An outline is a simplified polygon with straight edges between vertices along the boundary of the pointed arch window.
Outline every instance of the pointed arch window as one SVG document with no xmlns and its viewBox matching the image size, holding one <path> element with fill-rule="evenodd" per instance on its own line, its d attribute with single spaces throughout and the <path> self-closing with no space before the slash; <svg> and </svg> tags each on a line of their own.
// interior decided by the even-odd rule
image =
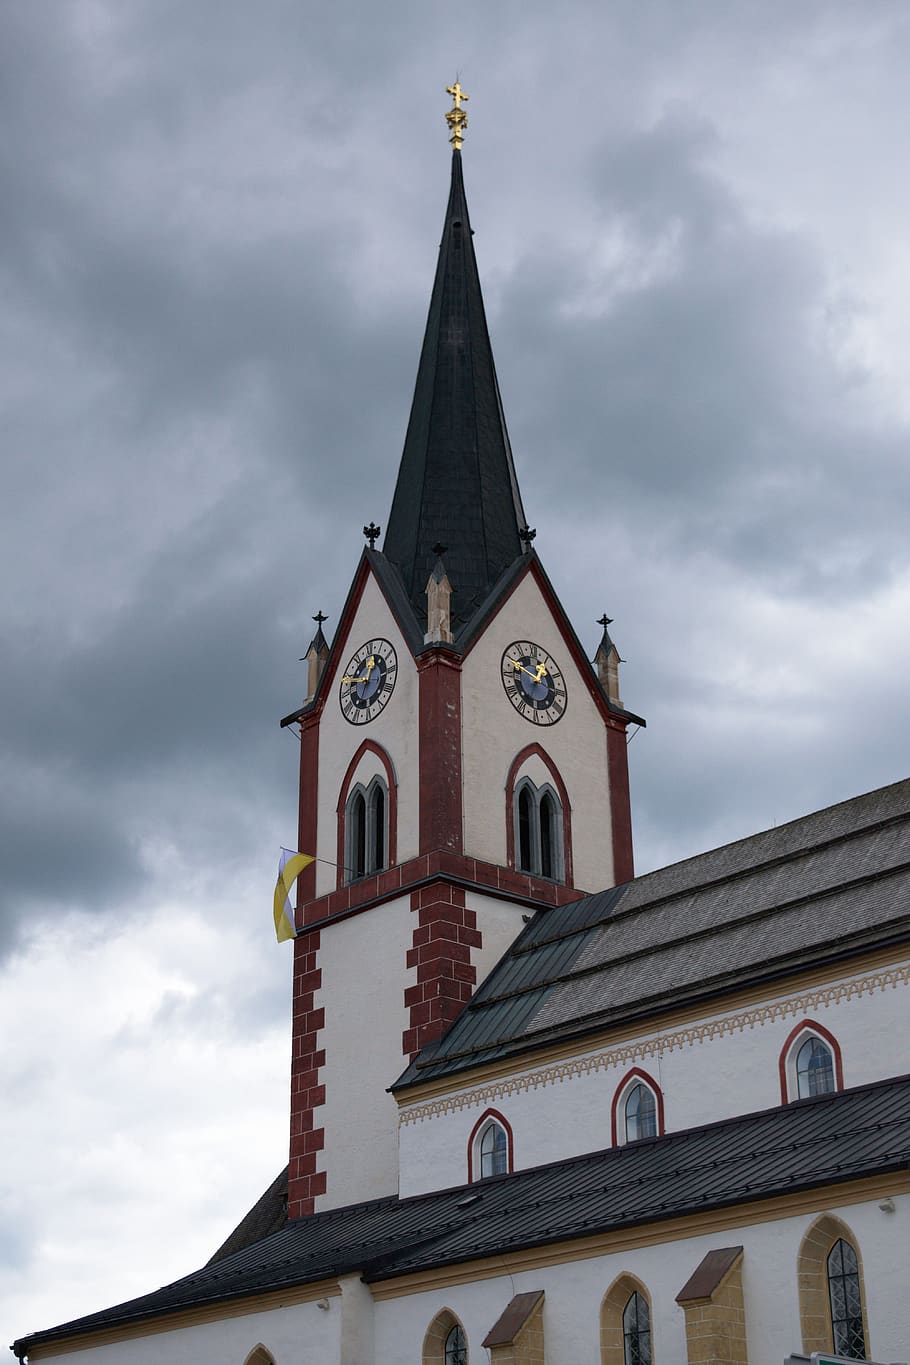
<svg viewBox="0 0 910 1365">
<path fill-rule="evenodd" d="M 651 1325 L 651 1302 L 646 1286 L 634 1276 L 623 1272 L 613 1283 L 602 1300 L 600 1315 L 600 1358 L 602 1365 L 653 1365 Z"/>
<path fill-rule="evenodd" d="M 563 840 L 563 809 L 558 795 L 548 782 L 539 788 L 526 776 L 515 787 L 513 818 L 515 826 L 516 865 L 519 870 L 535 875 L 558 881 L 564 880 L 565 874 Z"/>
<path fill-rule="evenodd" d="M 814 1095 L 832 1093 L 835 1089 L 833 1057 L 830 1048 L 815 1035 L 810 1035 L 797 1051 L 795 1060 L 798 1098 L 804 1098 Z"/>
<path fill-rule="evenodd" d="M 808 1356 L 815 1352 L 832 1353 L 843 1358 L 865 1360 L 867 1355 L 868 1319 L 864 1289 L 861 1251 L 854 1233 L 843 1221 L 831 1214 L 823 1214 L 811 1224 L 804 1235 L 799 1250 L 796 1279 L 798 1287 L 803 1353 Z"/>
<path fill-rule="evenodd" d="M 508 1169 L 508 1142 L 504 1129 L 497 1121 L 491 1119 L 482 1132 L 479 1147 L 479 1171 L 481 1179 L 506 1173 Z"/>
<path fill-rule="evenodd" d="M 645 1138 L 657 1136 L 657 1109 L 654 1096 L 650 1089 L 639 1082 L 628 1091 L 624 1106 L 624 1114 L 626 1141 L 630 1142 Z"/>
<path fill-rule="evenodd" d="M 623 1357 L 624 1365 L 651 1365 L 652 1359 L 651 1344 L 650 1311 L 646 1298 L 636 1290 L 629 1298 L 624 1308 L 622 1316 L 623 1342 Z"/>
<path fill-rule="evenodd" d="M 468 1141 L 467 1162 L 469 1183 L 509 1173 L 514 1169 L 513 1152 L 513 1131 L 508 1121 L 499 1111 L 490 1109 L 484 1112 L 473 1127 Z"/>
<path fill-rule="evenodd" d="M 634 1067 L 618 1087 L 613 1097 L 611 1119 L 611 1133 L 613 1145 L 620 1145 L 659 1136 L 664 1133 L 664 1119 L 663 1098 L 659 1085 L 642 1068 Z"/>
<path fill-rule="evenodd" d="M 858 1260 L 855 1250 L 847 1240 L 839 1238 L 829 1252 L 826 1263 L 828 1290 L 832 1327 L 834 1353 L 852 1359 L 865 1360 L 866 1354 Z"/>
<path fill-rule="evenodd" d="M 453 1312 L 446 1308 L 439 1313 L 430 1325 L 424 1338 L 421 1358 L 423 1365 L 468 1365 L 469 1359 L 467 1336 L 461 1323 Z"/>
<path fill-rule="evenodd" d="M 347 881 L 355 881 L 388 867 L 389 826 L 388 813 L 389 808 L 388 791 L 385 782 L 378 775 L 373 777 L 368 786 L 358 783 L 352 789 L 347 800 L 345 812 L 345 877 Z"/>
<path fill-rule="evenodd" d="M 834 1093 L 843 1089 L 843 1066 L 839 1043 L 830 1031 L 814 1021 L 805 1021 L 792 1030 L 782 1047 L 779 1063 L 782 1103 Z"/>
<path fill-rule="evenodd" d="M 456 1323 L 450 1330 L 446 1338 L 444 1352 L 444 1365 L 467 1365 L 468 1358 L 466 1337 L 460 1324 Z"/>
</svg>

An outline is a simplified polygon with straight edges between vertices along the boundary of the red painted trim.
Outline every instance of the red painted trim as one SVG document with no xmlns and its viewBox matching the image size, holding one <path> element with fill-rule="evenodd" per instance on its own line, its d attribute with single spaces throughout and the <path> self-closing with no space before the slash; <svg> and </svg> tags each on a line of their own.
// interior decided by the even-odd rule
<svg viewBox="0 0 910 1365">
<path fill-rule="evenodd" d="M 546 766 L 559 795 L 563 816 L 563 846 L 565 877 L 565 884 L 573 887 L 574 883 L 571 824 L 571 807 L 567 789 L 559 771 L 552 759 L 538 742 L 533 742 L 524 747 L 514 758 L 510 766 L 505 784 L 507 860 L 509 868 L 516 868 L 515 841 L 514 796 L 516 779 L 521 767 L 528 758 L 534 755 L 538 756 Z"/>
<path fill-rule="evenodd" d="M 408 1024 L 402 1035 L 402 1052 L 411 1060 L 426 1043 L 438 1039 L 455 1020 L 471 997 L 476 980 L 476 968 L 471 961 L 471 948 L 482 948 L 483 940 L 477 925 L 477 913 L 465 907 L 465 890 L 448 881 L 440 880 L 411 892 L 411 911 L 417 913 L 417 922 L 405 960 L 406 969 L 416 968 L 416 981 L 404 989 L 404 1007 L 409 1011 Z"/>
<path fill-rule="evenodd" d="M 313 855 L 317 854 L 318 814 L 318 762 L 319 732 L 318 721 L 308 719 L 301 727 L 298 838 L 297 851 Z M 301 922 L 300 910 L 303 905 L 313 900 L 316 894 L 316 862 L 307 866 L 300 874 L 297 881 L 296 922 L 299 929 Z"/>
<path fill-rule="evenodd" d="M 577 888 L 444 850 L 435 850 L 431 853 L 399 863 L 384 871 L 332 890 L 303 905 L 297 921 L 301 928 L 322 927 L 327 923 L 362 913 L 441 878 L 466 890 L 473 890 L 535 909 L 566 904 L 579 899 L 587 893 Z"/>
<path fill-rule="evenodd" d="M 461 724 L 461 661 L 457 655 L 441 647 L 418 656 L 419 814 L 419 852 L 425 853 L 438 848 L 461 852 L 463 847 Z"/>
<path fill-rule="evenodd" d="M 325 1053 L 319 1044 L 319 1035 L 324 1025 L 324 1009 L 314 1007 L 315 993 L 322 985 L 322 972 L 318 965 L 319 931 L 297 935 L 294 944 L 292 1040 L 288 1185 L 288 1218 L 301 1218 L 314 1212 L 316 1198 L 326 1190 L 326 1173 L 317 1169 L 318 1154 L 324 1147 L 325 1136 L 323 1128 L 315 1126 L 315 1112 L 325 1101 L 325 1087 L 319 1076 L 325 1062 Z"/>
<path fill-rule="evenodd" d="M 821 1024 L 807 1019 L 798 1024 L 788 1035 L 779 1054 L 779 1076 L 781 1092 L 781 1103 L 786 1104 L 797 1099 L 797 1095 L 789 1096 L 787 1062 L 789 1054 L 797 1037 L 803 1033 L 813 1033 L 830 1046 L 833 1053 L 836 1091 L 841 1092 L 844 1088 L 844 1082 L 842 1056 L 839 1043 L 832 1033 Z"/>
<path fill-rule="evenodd" d="M 626 734 L 624 729 L 608 728 L 606 733 L 608 778 L 610 801 L 614 884 L 619 885 L 634 878 L 631 808 Z"/>
<path fill-rule="evenodd" d="M 661 1089 L 657 1082 L 643 1069 L 636 1067 L 630 1070 L 623 1078 L 615 1091 L 611 1107 L 611 1142 L 614 1147 L 619 1145 L 618 1134 L 619 1130 L 618 1113 L 619 1100 L 629 1091 L 633 1080 L 643 1082 L 651 1091 L 655 1097 L 657 1112 L 657 1135 L 662 1136 L 665 1130 L 664 1121 L 664 1103 Z"/>
<path fill-rule="evenodd" d="M 468 1183 L 473 1183 L 474 1179 L 473 1168 L 473 1151 L 476 1139 L 482 1127 L 491 1119 L 495 1120 L 503 1129 L 507 1137 L 507 1172 L 511 1174 L 514 1170 L 514 1139 L 512 1127 L 501 1112 L 493 1108 L 488 1108 L 475 1123 L 468 1140 L 467 1157 Z"/>
<path fill-rule="evenodd" d="M 344 886 L 345 825 L 345 812 L 352 778 L 361 759 L 366 752 L 372 752 L 378 757 L 384 769 L 389 798 L 388 856 L 390 867 L 397 862 L 397 778 L 392 761 L 387 751 L 374 740 L 368 738 L 363 740 L 347 768 L 341 786 L 336 810 L 337 828 L 337 845 L 336 862 L 337 866 L 336 887 Z"/>
</svg>

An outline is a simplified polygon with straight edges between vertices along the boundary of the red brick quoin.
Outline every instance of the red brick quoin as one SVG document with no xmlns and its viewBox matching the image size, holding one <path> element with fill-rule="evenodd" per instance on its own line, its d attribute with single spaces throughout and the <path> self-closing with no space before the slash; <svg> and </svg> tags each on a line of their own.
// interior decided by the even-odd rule
<svg viewBox="0 0 910 1365">
<path fill-rule="evenodd" d="M 471 963 L 471 949 L 482 947 L 482 936 L 477 927 L 475 912 L 465 908 L 465 890 L 440 879 L 411 893 L 411 910 L 418 915 L 411 946 L 406 955 L 406 966 L 417 968 L 417 982 L 404 991 L 404 1003 L 409 1012 L 409 1026 L 402 1034 L 403 1053 L 411 1060 L 426 1043 L 437 1039 L 454 1020 L 471 997 L 476 980 L 476 969 Z"/>
<path fill-rule="evenodd" d="M 294 1219 L 313 1213 L 317 1196 L 326 1192 L 326 1173 L 317 1169 L 317 1158 L 324 1145 L 324 1129 L 314 1127 L 314 1110 L 325 1102 L 325 1086 L 319 1083 L 319 1069 L 325 1064 L 325 1051 L 318 1048 L 318 1035 L 324 1024 L 324 1010 L 314 1008 L 314 994 L 321 984 L 321 970 L 317 965 L 320 931 L 299 934 L 294 943 L 293 1011 L 291 1075 L 291 1117 L 288 1185 L 288 1217 Z"/>
</svg>

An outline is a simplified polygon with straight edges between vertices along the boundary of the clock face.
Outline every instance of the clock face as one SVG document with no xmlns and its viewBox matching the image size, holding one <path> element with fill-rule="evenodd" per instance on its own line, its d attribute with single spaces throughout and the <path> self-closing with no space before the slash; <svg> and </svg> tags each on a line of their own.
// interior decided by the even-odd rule
<svg viewBox="0 0 910 1365">
<path fill-rule="evenodd" d="M 368 723 L 382 711 L 391 697 L 397 676 L 397 657 L 393 645 L 385 639 L 373 639 L 364 644 L 350 659 L 341 680 L 339 691 L 339 703 L 345 719 L 356 726 Z"/>
<path fill-rule="evenodd" d="M 565 712 L 567 701 L 566 685 L 559 668 L 543 648 L 529 641 L 518 641 L 509 645 L 502 656 L 501 669 L 502 681 L 509 701 L 526 720 L 537 725 L 550 725 L 556 723 Z"/>
</svg>

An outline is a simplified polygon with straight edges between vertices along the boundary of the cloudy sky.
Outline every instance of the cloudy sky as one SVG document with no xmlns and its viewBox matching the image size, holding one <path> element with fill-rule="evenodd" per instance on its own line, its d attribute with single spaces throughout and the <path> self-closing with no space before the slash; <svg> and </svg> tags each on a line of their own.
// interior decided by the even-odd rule
<svg viewBox="0 0 910 1365">
<path fill-rule="evenodd" d="M 0 1342 L 155 1287 L 204 1261 L 285 1162 L 290 952 L 271 938 L 270 903 L 278 846 L 295 842 L 295 740 L 276 723 L 301 700 L 312 613 L 337 618 L 370 518 L 385 522 L 403 439 L 448 185 L 444 87 L 458 72 L 471 97 L 464 169 L 494 346 L 524 500 L 542 558 L 586 644 L 606 608 L 624 658 L 623 699 L 650 722 L 630 746 L 638 869 L 645 870 L 907 775 L 910 587 L 909 182 L 905 175 L 910 17 L 905 0 L 564 0 L 389 1 L 378 7 L 341 0 L 8 0 L 0 9 L 0 410 L 3 430 L 0 558 L 2 818 L 0 1201 Z"/>
</svg>

